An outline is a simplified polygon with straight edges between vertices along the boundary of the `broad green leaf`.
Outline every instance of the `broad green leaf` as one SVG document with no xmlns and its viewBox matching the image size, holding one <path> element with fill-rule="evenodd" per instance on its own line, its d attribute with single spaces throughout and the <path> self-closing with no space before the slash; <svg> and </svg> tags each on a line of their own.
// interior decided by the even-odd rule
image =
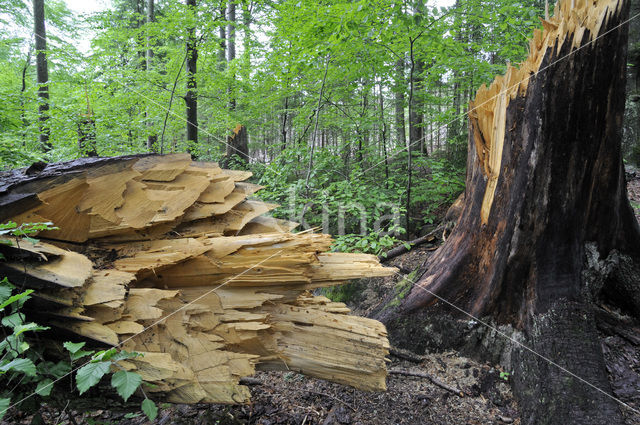
<svg viewBox="0 0 640 425">
<path fill-rule="evenodd" d="M 109 362 L 91 362 L 77 370 L 76 377 L 76 385 L 81 395 L 88 390 L 88 389 L 97 384 L 104 375 L 109 372 L 111 363 Z"/>
<path fill-rule="evenodd" d="M 72 361 L 74 361 L 80 358 L 84 357 L 88 355 L 91 355 L 95 352 L 91 351 L 81 350 L 86 343 L 85 342 L 75 343 L 70 342 L 66 342 L 62 345 L 70 352 L 70 357 Z"/>
<path fill-rule="evenodd" d="M 0 302 L 3 302 L 7 300 L 11 295 L 12 289 L 11 287 L 0 284 Z"/>
<path fill-rule="evenodd" d="M 50 328 L 48 327 L 41 326 L 35 323 L 26 323 L 28 324 L 20 325 L 14 328 L 14 335 L 18 336 L 25 332 L 32 331 L 38 331 L 47 330 Z"/>
<path fill-rule="evenodd" d="M 0 366 L 0 372 L 5 373 L 11 370 L 24 373 L 29 376 L 36 376 L 36 367 L 34 363 L 30 359 L 24 358 L 18 358 Z"/>
<path fill-rule="evenodd" d="M 86 342 L 73 343 L 68 341 L 63 343 L 63 347 L 67 349 L 71 354 L 73 354 L 77 352 L 82 348 L 85 346 Z"/>
<path fill-rule="evenodd" d="M 0 398 L 0 419 L 2 419 L 5 415 L 10 405 L 10 399 L 8 398 Z"/>
<path fill-rule="evenodd" d="M 152 421 L 156 419 L 158 413 L 158 409 L 157 407 L 153 401 L 149 399 L 145 399 L 142 403 L 141 407 L 143 412 L 144 412 L 151 422 Z"/>
<path fill-rule="evenodd" d="M 71 366 L 69 362 L 63 361 L 59 361 L 58 363 L 52 365 L 47 368 L 47 373 L 53 375 L 56 379 L 64 376 L 71 372 Z"/>
<path fill-rule="evenodd" d="M 52 380 L 48 378 L 47 379 L 40 381 L 37 386 L 35 392 L 39 395 L 45 397 L 49 396 L 53 388 L 53 380 Z"/>
<path fill-rule="evenodd" d="M 12 328 L 13 329 L 23 324 L 24 318 L 24 314 L 20 313 L 15 313 L 10 315 L 3 318 L 1 322 L 3 326 Z"/>
<path fill-rule="evenodd" d="M 140 385 L 142 381 L 141 377 L 138 373 L 121 370 L 117 372 L 112 375 L 111 384 L 117 391 L 120 396 L 126 401 L 137 389 Z"/>
<path fill-rule="evenodd" d="M 9 305 L 26 297 L 33 293 L 33 290 L 30 289 L 26 291 L 19 294 L 14 295 L 10 297 L 5 301 L 1 303 L 0 304 L 0 311 L 2 310 Z"/>
<path fill-rule="evenodd" d="M 91 360 L 93 362 L 98 362 L 107 361 L 111 360 L 112 357 L 117 354 L 117 350 L 114 348 L 110 348 L 112 349 L 97 351 L 93 356 Z"/>
</svg>

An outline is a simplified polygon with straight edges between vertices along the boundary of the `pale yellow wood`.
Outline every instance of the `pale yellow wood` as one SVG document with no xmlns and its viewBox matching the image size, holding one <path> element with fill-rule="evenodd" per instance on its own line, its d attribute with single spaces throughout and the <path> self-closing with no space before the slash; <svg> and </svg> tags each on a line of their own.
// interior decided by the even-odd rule
<svg viewBox="0 0 640 425">
<path fill-rule="evenodd" d="M 549 17 L 547 12 L 542 20 L 543 30 L 535 29 L 529 44 L 529 55 L 519 68 L 508 66 L 504 76 L 497 76 L 489 87 L 481 86 L 474 99 L 469 105 L 469 115 L 472 125 L 476 151 L 487 179 L 487 183 L 480 213 L 482 223 L 487 224 L 498 184 L 504 142 L 506 113 L 510 100 L 515 99 L 517 95 L 524 95 L 531 75 L 539 71 L 544 59 L 548 58 L 548 65 L 558 58 L 558 53 L 567 39 L 572 41 L 571 49 L 577 49 L 599 36 L 608 16 L 620 12 L 623 2 L 616 0 L 564 0 L 557 3 L 554 9 L 554 16 Z M 589 34 L 589 39 L 585 39 L 585 34 Z"/>
</svg>

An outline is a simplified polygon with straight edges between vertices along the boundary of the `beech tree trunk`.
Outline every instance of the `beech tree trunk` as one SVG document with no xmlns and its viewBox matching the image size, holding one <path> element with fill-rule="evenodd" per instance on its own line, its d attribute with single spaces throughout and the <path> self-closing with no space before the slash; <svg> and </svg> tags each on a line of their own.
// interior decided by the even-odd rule
<svg viewBox="0 0 640 425">
<path fill-rule="evenodd" d="M 148 73 L 151 69 L 152 63 L 152 59 L 154 55 L 152 40 L 150 33 L 150 29 L 147 29 L 146 44 L 146 53 L 145 57 L 146 63 L 146 70 Z M 155 7 L 154 0 L 147 0 L 146 3 L 147 7 L 146 14 L 146 21 L 148 26 L 155 21 Z M 153 152 L 157 151 L 157 134 L 153 133 L 150 133 L 147 138 L 147 149 L 149 152 Z M 145 112 L 147 120 L 147 125 L 150 129 L 154 126 L 148 116 L 148 112 Z"/>
<path fill-rule="evenodd" d="M 49 140 L 50 130 L 48 125 L 49 113 L 48 69 L 47 55 L 46 52 L 47 48 L 44 7 L 44 0 L 33 0 L 34 32 L 35 38 L 36 64 L 38 91 L 39 102 L 38 106 L 39 120 L 39 143 L 44 152 L 48 152 L 52 147 Z"/>
<path fill-rule="evenodd" d="M 422 349 L 445 345 L 483 351 L 484 355 L 509 366 L 524 424 L 623 424 L 622 411 L 628 408 L 613 400 L 593 315 L 598 301 L 604 298 L 636 316 L 640 315 L 640 229 L 627 199 L 624 169 L 621 154 L 621 129 L 624 107 L 627 35 L 628 2 L 578 2 L 575 8 L 570 0 L 562 2 L 551 22 L 544 21 L 545 31 L 534 34 L 528 59 L 519 70 L 509 67 L 504 78 L 498 77 L 491 87 L 480 89 L 475 101 L 470 104 L 469 147 L 464 205 L 456 227 L 444 245 L 427 261 L 425 272 L 397 308 L 384 308 L 376 315 L 386 323 L 396 344 Z M 497 328 L 512 340 L 495 333 Z M 477 318 L 495 329 L 478 324 Z"/>
<path fill-rule="evenodd" d="M 404 89 L 406 85 L 405 80 L 404 71 L 405 63 L 403 59 L 398 59 L 395 64 L 396 74 L 396 80 L 394 90 L 395 125 L 396 139 L 396 144 L 403 147 L 406 143 L 405 122 L 405 102 Z"/>
<path fill-rule="evenodd" d="M 185 97 L 187 125 L 187 140 L 189 143 L 189 152 L 194 156 L 195 147 L 198 142 L 198 126 L 197 103 L 197 84 L 196 80 L 198 52 L 197 47 L 195 23 L 188 31 L 186 63 L 187 75 L 187 91 Z M 195 18 L 197 13 L 196 8 L 196 0 L 187 0 L 187 5 L 191 10 Z"/>
</svg>

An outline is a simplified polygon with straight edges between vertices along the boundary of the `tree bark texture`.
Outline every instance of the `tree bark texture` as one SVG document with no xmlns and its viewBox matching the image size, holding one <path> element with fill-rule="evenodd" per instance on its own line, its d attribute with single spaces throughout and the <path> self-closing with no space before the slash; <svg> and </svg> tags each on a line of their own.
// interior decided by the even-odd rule
<svg viewBox="0 0 640 425">
<path fill-rule="evenodd" d="M 146 70 L 147 72 L 151 70 L 152 59 L 154 54 L 152 43 L 152 38 L 149 34 L 150 30 L 151 29 L 147 28 L 146 45 L 147 48 L 146 53 Z M 147 0 L 146 17 L 146 22 L 148 26 L 155 21 L 155 7 L 154 0 Z M 157 134 L 149 134 L 147 138 L 147 149 L 149 152 L 153 152 L 157 150 L 157 143 L 158 139 Z M 145 112 L 147 120 L 147 126 L 151 128 L 153 127 L 152 123 L 149 119 L 147 111 Z"/>
<path fill-rule="evenodd" d="M 185 97 L 187 125 L 187 140 L 189 143 L 189 151 L 194 157 L 195 148 L 198 142 L 198 126 L 197 103 L 197 83 L 196 79 L 197 73 L 197 64 L 198 54 L 195 23 L 188 31 L 186 63 L 187 75 L 187 91 Z M 194 15 L 194 20 L 196 17 L 196 0 L 187 0 L 187 5 L 191 10 Z"/>
<path fill-rule="evenodd" d="M 637 260 L 640 256 L 640 230 L 628 201 L 621 152 L 621 127 L 624 109 L 627 27 L 621 24 L 628 17 L 628 2 L 580 3 L 572 10 L 571 0 L 562 3 L 550 22 L 545 22 L 545 31 L 533 35 L 530 58 L 519 71 L 509 67 L 504 78 L 498 77 L 489 89 L 481 88 L 470 108 L 468 168 L 463 210 L 456 226 L 444 245 L 427 261 L 426 271 L 397 309 L 384 309 L 377 315 L 393 330 L 427 307 L 431 317 L 437 313 L 464 318 L 472 327 L 473 321 L 454 307 L 508 330 L 518 342 L 507 340 L 502 354 L 511 367 L 515 393 L 520 402 L 524 424 L 585 424 L 622 423 L 621 406 L 606 394 L 611 394 L 594 320 L 594 300 L 609 293 L 623 300 L 626 310 L 640 317 Z"/>
<path fill-rule="evenodd" d="M 50 130 L 48 126 L 49 112 L 48 70 L 46 32 L 45 23 L 44 0 L 33 0 L 34 32 L 35 38 L 36 60 L 36 67 L 38 90 L 39 104 L 38 108 L 39 118 L 39 143 L 44 152 L 48 152 L 52 147 L 49 139 L 50 135 Z"/>
</svg>

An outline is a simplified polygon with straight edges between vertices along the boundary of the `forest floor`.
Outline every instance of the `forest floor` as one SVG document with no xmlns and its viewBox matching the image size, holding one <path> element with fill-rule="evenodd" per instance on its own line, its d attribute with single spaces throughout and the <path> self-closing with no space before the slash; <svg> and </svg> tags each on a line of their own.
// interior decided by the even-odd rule
<svg viewBox="0 0 640 425">
<path fill-rule="evenodd" d="M 388 366 L 390 370 L 411 372 L 430 376 L 450 387 L 462 390 L 461 396 L 434 384 L 426 377 L 405 376 L 391 373 L 387 380 L 388 391 L 381 393 L 365 392 L 341 385 L 307 377 L 296 373 L 258 372 L 251 388 L 253 399 L 251 405 L 237 406 L 209 405 L 161 405 L 159 415 L 154 424 L 178 424 L 191 425 L 218 424 L 222 425 L 249 424 L 264 425 L 287 424 L 309 425 L 314 424 L 332 425 L 341 424 L 363 425 L 374 424 L 436 424 L 440 425 L 477 424 L 520 424 L 519 412 L 508 382 L 508 374 L 502 374 L 499 366 L 480 363 L 452 351 L 418 356 L 410 362 L 392 355 Z M 640 323 L 630 319 L 621 312 L 609 310 L 604 304 L 599 316 L 601 340 L 614 395 L 635 409 L 640 409 Z M 392 291 L 399 279 L 420 267 L 437 246 L 423 245 L 388 262 L 402 271 L 399 275 L 382 279 L 372 279 L 351 306 L 357 314 L 365 315 L 385 298 L 380 295 Z M 44 423 L 104 425 L 114 424 L 139 425 L 150 423 L 142 414 L 128 413 L 136 408 L 115 409 L 111 408 L 71 409 L 72 419 L 52 406 L 44 405 L 39 409 Z M 632 170 L 627 174 L 629 197 L 636 214 L 640 221 L 640 171 Z M 12 423 L 28 424 L 32 422 L 33 415 L 12 416 L 11 422 L 0 421 L 0 425 Z M 640 425 L 640 416 L 627 409 L 623 409 L 628 425 Z"/>
</svg>

